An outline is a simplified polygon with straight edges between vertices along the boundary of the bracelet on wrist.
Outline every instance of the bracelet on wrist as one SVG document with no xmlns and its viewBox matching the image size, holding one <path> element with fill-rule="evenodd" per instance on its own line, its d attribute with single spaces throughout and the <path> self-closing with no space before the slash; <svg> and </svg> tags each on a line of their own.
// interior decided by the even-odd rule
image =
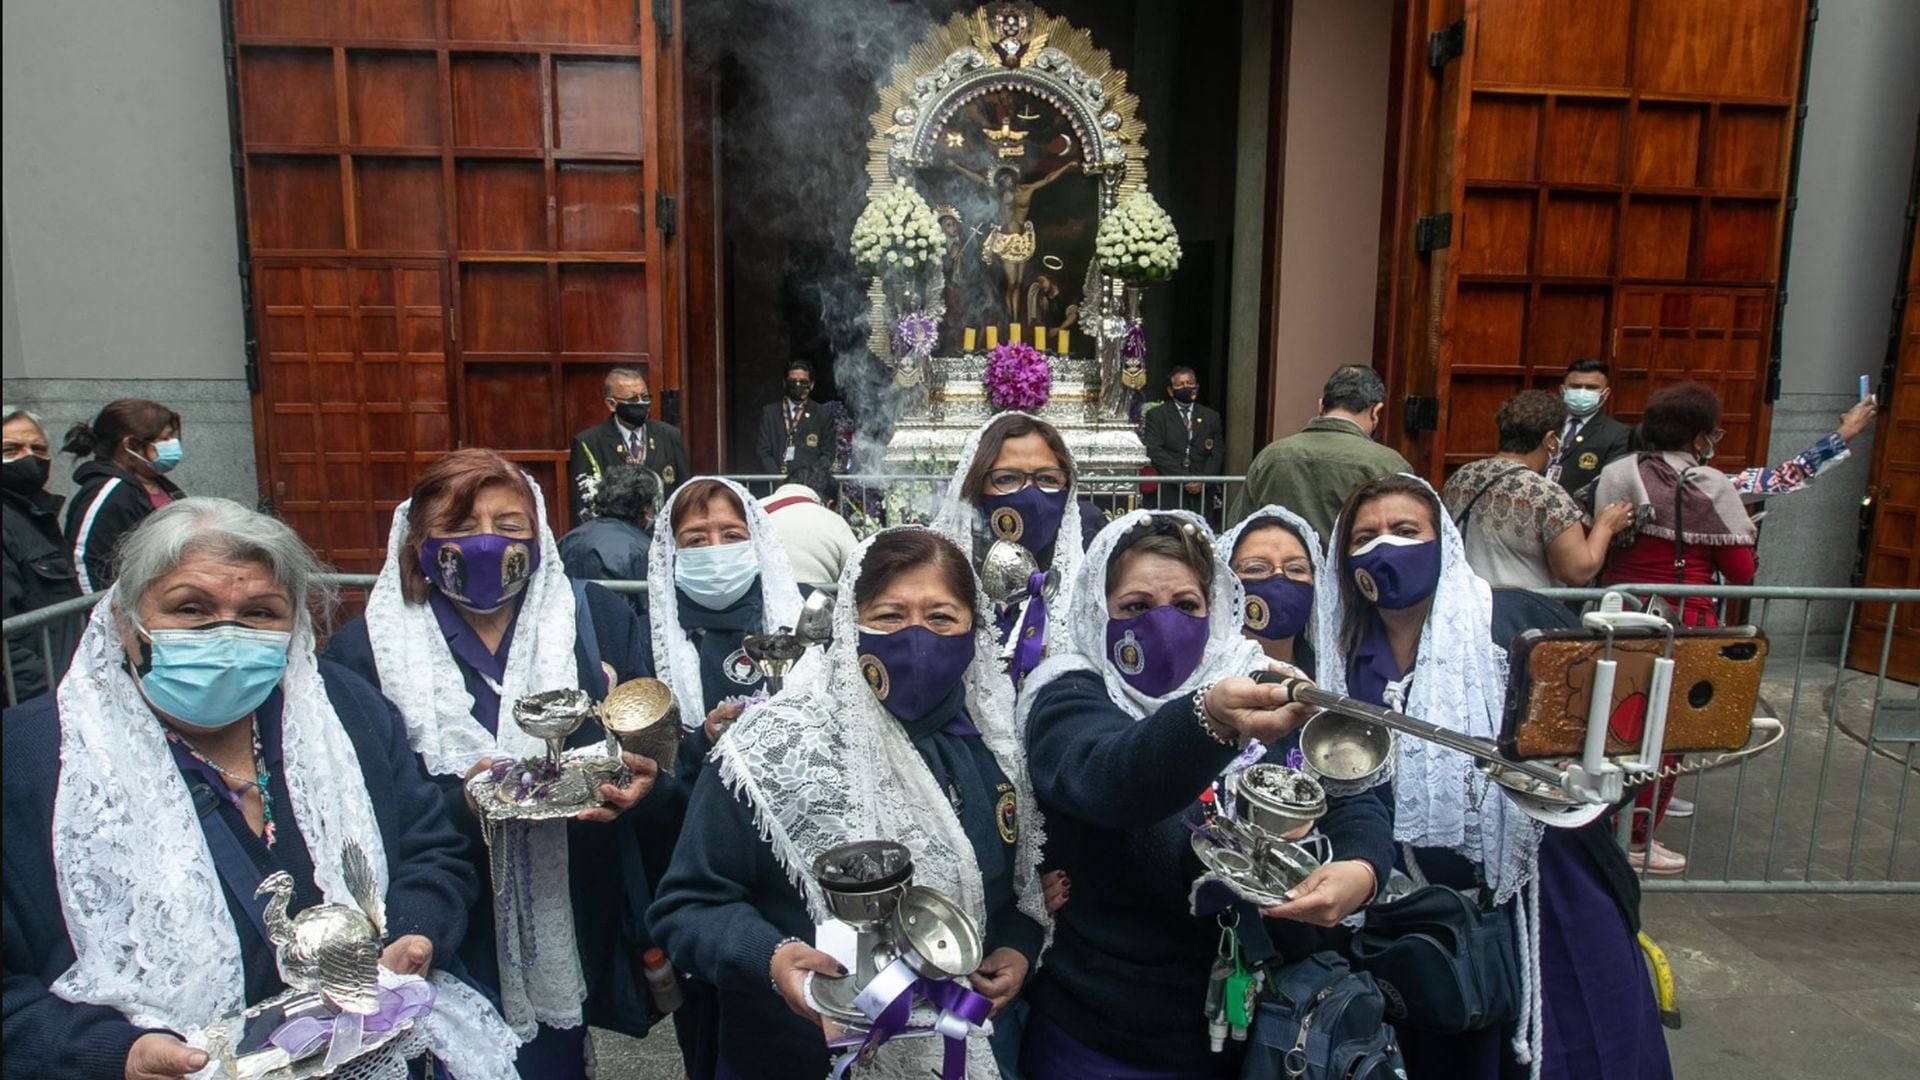
<svg viewBox="0 0 1920 1080">
<path fill-rule="evenodd" d="M 1222 745 L 1237 747 L 1243 743 L 1238 732 L 1231 728 L 1214 720 L 1206 708 L 1206 696 L 1221 680 L 1215 680 L 1204 685 L 1195 691 L 1193 698 L 1193 710 L 1203 730 L 1211 738 Z"/>
<path fill-rule="evenodd" d="M 778 942 L 769 956 L 769 977 L 770 985 L 777 996 L 783 996 L 783 992 L 777 980 L 773 975 L 773 963 L 779 952 L 790 944 L 807 944 L 805 940 L 798 937 L 789 936 Z"/>
</svg>

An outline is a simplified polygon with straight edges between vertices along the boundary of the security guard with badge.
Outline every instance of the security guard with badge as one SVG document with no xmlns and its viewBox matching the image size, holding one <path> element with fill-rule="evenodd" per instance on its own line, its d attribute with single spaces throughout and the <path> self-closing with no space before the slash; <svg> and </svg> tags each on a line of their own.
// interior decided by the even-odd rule
<svg viewBox="0 0 1920 1080">
<path fill-rule="evenodd" d="M 1601 411 L 1610 395 L 1608 364 L 1599 358 L 1575 359 L 1564 378 L 1561 393 L 1568 415 L 1560 431 L 1559 446 L 1548 462 L 1547 476 L 1575 496 L 1594 481 L 1607 464 L 1631 451 L 1632 430 L 1624 424 Z"/>
<path fill-rule="evenodd" d="M 648 419 L 652 398 L 644 372 L 630 368 L 612 368 L 603 382 L 603 402 L 611 415 L 601 423 L 577 433 L 571 443 L 568 473 L 572 523 L 578 525 L 589 518 L 592 493 L 607 470 L 619 464 L 641 465 L 658 475 L 663 498 L 691 473 L 680 431 L 672 425 Z"/>
<path fill-rule="evenodd" d="M 1224 430 L 1219 412 L 1197 403 L 1198 391 L 1197 375 L 1191 367 L 1179 366 L 1172 370 L 1168 384 L 1168 401 L 1148 410 L 1143 417 L 1141 435 L 1150 464 L 1160 476 L 1219 476 L 1225 461 Z M 1151 509 L 1191 510 L 1217 523 L 1217 518 L 1203 484 L 1196 482 L 1159 485 L 1153 494 L 1144 496 L 1144 503 Z"/>
<path fill-rule="evenodd" d="M 831 468 L 835 451 L 835 421 L 828 408 L 809 399 L 815 384 L 812 365 L 804 360 L 792 362 L 786 369 L 783 399 L 768 405 L 764 410 L 756 445 L 761 473 L 786 475 L 800 462 L 819 459 Z"/>
</svg>

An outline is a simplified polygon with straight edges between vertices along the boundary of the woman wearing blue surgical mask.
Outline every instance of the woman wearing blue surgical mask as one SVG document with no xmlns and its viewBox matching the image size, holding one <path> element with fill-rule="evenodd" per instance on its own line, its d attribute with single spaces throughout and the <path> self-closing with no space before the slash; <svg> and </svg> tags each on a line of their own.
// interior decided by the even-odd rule
<svg viewBox="0 0 1920 1080">
<path fill-rule="evenodd" d="M 1246 594 L 1244 630 L 1270 660 L 1291 664 L 1312 677 L 1316 666 L 1312 642 L 1315 587 L 1321 575 L 1323 552 L 1319 535 L 1301 517 L 1286 508 L 1272 504 L 1252 514 L 1221 536 L 1220 548 Z"/>
<path fill-rule="evenodd" d="M 94 608 L 73 665 L 54 693 L 5 714 L 5 1061 L 9 1074 L 84 1078 L 183 1077 L 208 1064 L 205 1025 L 285 991 L 262 917 L 262 883 L 287 878 L 295 911 L 326 902 L 357 904 L 345 877 L 349 842 L 365 855 L 386 914 L 379 964 L 394 974 L 433 983 L 434 1009 L 416 1023 L 431 1050 L 470 1077 L 512 1077 L 511 1035 L 478 991 L 454 978 L 467 907 L 484 894 L 437 792 L 420 773 L 400 720 L 374 689 L 339 665 L 316 661 L 310 601 L 327 599 L 312 580 L 319 565 L 288 525 L 225 499 L 183 498 L 148 517 L 119 547 L 117 583 Z M 396 1057 L 362 1062 L 368 1072 L 405 1067 Z"/>
<path fill-rule="evenodd" d="M 82 592 L 102 591 L 114 581 L 113 558 L 119 539 L 157 509 L 185 496 L 167 475 L 183 460 L 180 415 L 158 402 L 129 398 L 113 401 L 102 409 L 91 424 L 77 424 L 67 432 L 62 451 L 86 459 L 76 469 L 73 477 L 77 490 L 66 506 L 65 533 Z"/>
<path fill-rule="evenodd" d="M 1518 1018 L 1463 1033 L 1423 1030 L 1416 1001 L 1396 1024 L 1410 1075 L 1492 1079 L 1532 1064 L 1547 1078 L 1643 1078 L 1669 1075 L 1664 1039 L 1634 933 L 1637 898 L 1613 887 L 1630 878 L 1622 853 L 1602 831 L 1589 841 L 1573 829 L 1542 829 L 1479 773 L 1469 756 L 1398 735 L 1390 785 L 1373 789 L 1393 808 L 1395 840 L 1401 844 L 1401 868 L 1433 883 L 1484 894 L 1514 930 L 1520 974 Z M 1337 522 L 1329 560 L 1335 581 L 1317 590 L 1316 625 L 1328 629 L 1316 676 L 1323 688 L 1381 705 L 1488 742 L 1500 735 L 1507 681 L 1506 644 L 1524 628 L 1566 626 L 1566 610 L 1519 589 L 1493 590 L 1469 568 L 1459 532 L 1428 483 L 1405 473 L 1372 480 L 1352 492 Z"/>
<path fill-rule="evenodd" d="M 1036 796 L 1048 823 L 1048 856 L 1071 876 L 1073 895 L 1058 911 L 1055 940 L 1026 994 L 1032 1006 L 1022 1064 L 1025 1075 L 1060 1080 L 1121 1076 L 1146 1080 L 1238 1076 L 1241 1042 L 1210 1050 L 1206 1009 L 1209 977 L 1222 943 L 1221 924 L 1211 911 L 1196 915 L 1195 883 L 1204 870 L 1191 848 L 1188 818 L 1204 812 L 1200 800 L 1235 762 L 1286 761 L 1282 742 L 1306 717 L 1279 685 L 1257 683 L 1247 676 L 1271 666 L 1245 632 L 1241 588 L 1199 516 L 1138 511 L 1116 520 L 1098 534 L 1080 570 L 1068 637 L 1028 680 L 1019 700 Z M 1383 804 L 1363 793 L 1331 800 L 1319 825 L 1333 856 L 1295 890 L 1291 901 L 1259 912 L 1281 957 L 1297 960 L 1323 947 L 1321 928 L 1331 927 L 1370 900 L 1392 861 L 1388 820 Z"/>
<path fill-rule="evenodd" d="M 815 1080 L 828 1074 L 830 1055 L 816 1009 L 821 981 L 842 979 L 841 962 L 815 946 L 815 926 L 834 917 L 815 879 L 815 859 L 852 840 L 891 840 L 905 845 L 912 857 L 912 883 L 936 888 L 960 905 L 983 934 L 983 959 L 950 1010 L 978 1022 L 1015 999 L 1036 962 L 1046 932 L 1037 867 L 1044 831 L 1034 809 L 1020 740 L 1013 725 L 1011 691 L 994 658 L 992 629 L 966 558 L 954 544 L 925 528 L 904 527 L 883 531 L 857 548 L 840 577 L 827 679 L 796 687 L 750 709 L 717 743 L 712 776 L 696 788 L 681 842 L 649 917 L 675 965 L 718 988 L 719 1060 L 711 1075 L 728 1078 Z M 967 1077 L 998 1077 L 993 1053 L 978 1023 L 956 1029 L 953 1038 L 896 1039 L 881 1046 L 857 1074 L 901 1078 L 936 1075 L 949 1048 L 965 1048 Z"/>
<path fill-rule="evenodd" d="M 1064 638 L 1065 613 L 1084 546 L 1105 522 L 1098 509 L 1077 500 L 1076 464 L 1063 438 L 1051 424 L 1025 413 L 1006 411 L 976 429 L 963 446 L 957 468 L 932 526 L 971 555 L 977 566 L 995 540 L 1016 544 L 1031 553 L 1039 570 L 1057 572 L 1058 589 L 1052 597 L 1042 597 L 1037 585 L 1024 596 L 1005 604 L 993 614 L 1016 687 L 1044 656 L 1049 641 Z"/>
<path fill-rule="evenodd" d="M 653 674 L 646 633 L 630 607 L 606 589 L 566 578 L 538 488 L 520 468 L 492 451 L 467 448 L 442 457 L 422 473 L 409 500 L 396 507 L 385 562 L 363 615 L 335 633 L 326 652 L 380 687 L 405 719 L 409 738 L 467 840 L 466 855 L 488 886 L 468 913 L 470 930 L 461 956 L 478 979 L 498 993 L 506 1020 L 528 1042 L 519 1055 L 523 1074 L 559 1078 L 585 1076 L 586 1024 L 643 1036 L 660 1016 L 650 1008 L 639 957 L 651 943 L 630 896 L 647 891 L 665 870 L 686 794 L 651 758 L 625 754 L 633 778 L 626 787 L 602 786 L 604 805 L 565 819 L 532 824 L 517 879 L 533 883 L 520 896 L 496 897 L 481 821 L 466 799 L 464 782 L 496 761 L 537 755 L 544 745 L 512 722 L 512 704 L 527 694 L 576 688 L 602 699 L 612 683 Z M 591 719 L 568 740 L 574 746 L 601 744 L 606 733 Z M 547 946 L 523 952 L 520 944 L 537 924 Z"/>
</svg>

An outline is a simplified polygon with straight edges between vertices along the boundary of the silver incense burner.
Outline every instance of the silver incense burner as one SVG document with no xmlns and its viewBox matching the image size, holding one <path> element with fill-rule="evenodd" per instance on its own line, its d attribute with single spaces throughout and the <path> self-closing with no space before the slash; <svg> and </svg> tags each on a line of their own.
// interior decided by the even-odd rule
<svg viewBox="0 0 1920 1080">
<path fill-rule="evenodd" d="M 783 688 L 785 677 L 790 674 L 808 648 L 828 642 L 832 636 L 833 597 L 823 592 L 814 592 L 808 596 L 793 627 L 770 633 L 744 636 L 741 648 L 753 662 L 765 681 L 769 696 L 779 693 Z"/>
<path fill-rule="evenodd" d="M 1320 783 L 1304 772 L 1278 764 L 1260 763 L 1243 770 L 1234 779 L 1234 814 L 1215 817 L 1194 829 L 1190 844 L 1206 869 L 1244 899 L 1264 908 L 1287 902 L 1288 894 L 1326 860 L 1302 842 L 1326 811 L 1327 797 Z"/>
<path fill-rule="evenodd" d="M 981 930 L 960 906 L 938 890 L 912 884 L 913 864 L 909 849 L 894 841 L 858 841 L 836 847 L 816 859 L 813 873 L 834 916 L 852 927 L 856 934 L 855 963 L 847 978 L 829 979 L 808 975 L 807 997 L 823 1015 L 851 1025 L 865 1025 L 868 1017 L 854 1004 L 859 993 L 882 971 L 899 959 L 920 976 L 931 979 L 963 978 L 978 968 L 984 953 Z"/>
</svg>

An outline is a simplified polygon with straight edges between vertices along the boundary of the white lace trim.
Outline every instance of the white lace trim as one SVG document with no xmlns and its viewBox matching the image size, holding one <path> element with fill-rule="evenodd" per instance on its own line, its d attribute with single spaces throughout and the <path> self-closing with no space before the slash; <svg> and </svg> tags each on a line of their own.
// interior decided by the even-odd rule
<svg viewBox="0 0 1920 1080">
<path fill-rule="evenodd" d="M 1395 840 L 1405 844 L 1454 850 L 1478 865 L 1500 903 L 1514 896 L 1535 872 L 1542 826 L 1524 814 L 1479 772 L 1470 756 L 1413 737 L 1395 738 Z M 1418 647 L 1417 666 L 1405 713 L 1463 734 L 1490 740 L 1499 737 L 1507 678 L 1507 652 L 1492 643 L 1492 588 L 1468 566 L 1458 528 L 1443 512 L 1439 521 L 1443 570 Z M 1329 643 L 1319 654 L 1316 682 L 1333 693 L 1347 693 L 1346 662 L 1339 631 L 1345 615 L 1341 590 L 1331 576 L 1315 592 L 1316 640 Z M 1325 564 L 1337 575 L 1341 554 L 1328 548 Z"/>
<path fill-rule="evenodd" d="M 115 616 L 117 589 L 95 606 L 71 668 L 57 690 L 61 730 L 60 779 L 55 798 L 52 841 L 56 882 L 76 962 L 53 983 L 52 992 L 66 1000 L 112 1007 L 138 1026 L 176 1030 L 204 1045 L 204 1026 L 238 1011 L 244 1003 L 243 967 L 238 937 L 188 788 L 168 768 L 156 775 L 155 763 L 172 764 L 163 730 L 128 671 Z M 318 886 L 327 902 L 352 904 L 341 864 L 345 843 L 351 839 L 365 851 L 383 896 L 389 884 L 389 864 L 356 751 L 328 698 L 314 658 L 312 625 L 303 611 L 297 622 L 282 684 L 283 769 L 293 816 L 306 840 Z M 481 1080 L 511 1077 L 516 1041 L 483 999 L 455 982 L 422 1027 L 457 1029 L 470 1051 L 458 1076 Z M 403 1040 L 402 1053 L 369 1060 L 366 1075 L 382 1075 L 392 1060 L 404 1061 L 412 1044 Z"/>
<path fill-rule="evenodd" d="M 1069 610 L 1085 543 L 1079 511 L 1077 466 L 1070 453 L 1062 464 L 1070 478 L 1065 507 L 1053 548 L 1054 554 L 1051 568 L 1059 572 L 1059 588 L 1049 605 L 1043 639 L 1049 652 L 1059 651 L 1052 643 L 1069 640 Z M 985 432 L 992 423 L 1013 414 L 1041 423 L 1048 423 L 1036 415 L 1017 411 L 1000 412 L 976 428 L 962 445 L 956 470 L 945 492 L 936 501 L 937 511 L 929 527 L 950 539 L 972 560 L 975 554 L 975 539 L 984 529 L 979 509 L 960 496 L 966 476 L 979 453 Z"/>
<path fill-rule="evenodd" d="M 526 589 L 514 625 L 500 696 L 502 709 L 493 735 L 473 716 L 474 702 L 430 605 L 408 603 L 401 589 L 401 568 L 411 500 L 396 507 L 385 562 L 369 598 L 365 622 L 382 690 L 401 712 L 411 744 L 434 774 L 462 778 L 478 761 L 503 757 L 520 758 L 544 753 L 544 743 L 522 731 L 509 714 L 515 700 L 530 693 L 577 686 L 575 595 L 544 514 L 536 514 L 541 561 Z M 576 944 L 571 896 L 569 850 L 564 822 L 556 828 L 536 830 L 542 842 L 530 846 L 531 862 L 514 894 L 496 897 L 497 933 L 502 954 L 527 924 L 554 947 L 539 949 L 531 968 L 501 962 L 502 1010 L 517 1033 L 530 1038 L 535 1021 L 560 1028 L 580 1025 L 586 986 Z M 544 505 L 538 483 L 525 476 L 536 508 Z M 530 895 L 531 909 L 520 900 Z"/>
<path fill-rule="evenodd" d="M 720 740 L 713 755 L 723 781 L 751 806 L 759 832 L 819 923 L 831 917 L 811 870 L 816 857 L 852 840 L 887 839 L 905 844 L 914 856 L 915 883 L 937 888 L 957 900 L 984 930 L 987 914 L 978 861 L 956 813 L 902 727 L 876 699 L 859 668 L 857 617 L 851 597 L 873 537 L 854 550 L 840 577 L 827 681 L 790 689 L 747 712 Z M 1038 870 L 1045 839 L 1045 826 L 1032 790 L 1022 742 L 1012 722 L 1011 688 L 996 662 L 997 634 L 984 604 L 976 614 L 976 655 L 965 677 L 969 716 L 1015 790 L 1019 819 L 1015 883 L 1018 908 L 1051 932 Z M 874 1061 L 878 1076 L 920 1077 L 937 1068 L 942 1040 L 917 1038 L 888 1045 Z M 985 1039 L 970 1039 L 969 1076 L 997 1077 Z"/>
<path fill-rule="evenodd" d="M 796 625 L 802 602 L 789 557 L 762 505 L 734 481 L 718 477 L 697 477 L 682 483 L 656 515 L 653 540 L 649 550 L 648 603 L 655 676 L 669 686 L 679 707 L 683 727 L 690 732 L 706 720 L 698 648 L 680 622 L 674 571 L 676 549 L 671 522 L 676 498 L 695 480 L 716 480 L 734 493 L 744 509 L 750 539 L 759 561 L 764 631 L 773 632 Z M 818 681 L 825 671 L 818 649 L 808 651 L 785 680 L 786 687 L 793 688 Z"/>
<path fill-rule="evenodd" d="M 1284 523 L 1296 533 L 1307 550 L 1311 563 L 1316 596 L 1323 589 L 1335 588 L 1337 584 L 1328 574 L 1327 554 L 1321 537 L 1305 519 L 1280 504 L 1269 504 L 1255 511 L 1220 536 L 1217 553 L 1220 560 L 1231 567 L 1232 559 L 1242 536 L 1252 527 L 1264 521 L 1272 520 Z M 1315 618 L 1311 614 L 1302 634 L 1317 652 L 1323 651 L 1321 643 L 1326 640 Z"/>
</svg>

